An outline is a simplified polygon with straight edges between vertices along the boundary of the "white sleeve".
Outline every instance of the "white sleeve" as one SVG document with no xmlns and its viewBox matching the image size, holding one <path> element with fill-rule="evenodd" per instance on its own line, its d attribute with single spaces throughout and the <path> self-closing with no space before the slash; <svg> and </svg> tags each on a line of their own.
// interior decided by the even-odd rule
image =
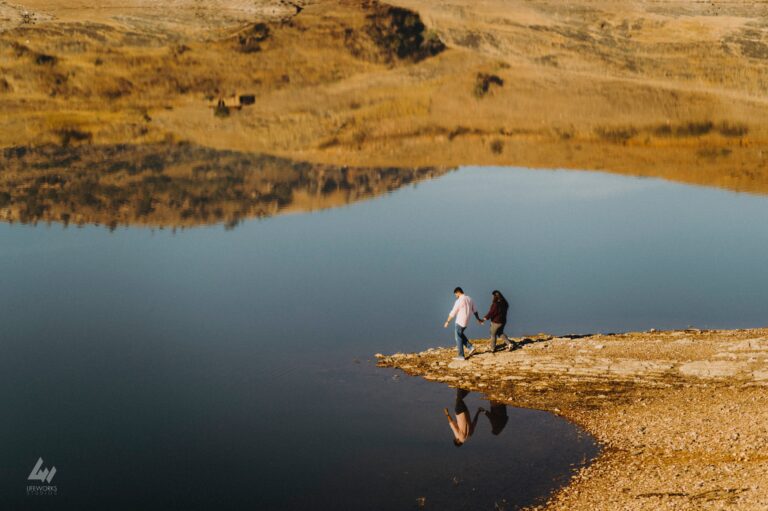
<svg viewBox="0 0 768 511">
<path fill-rule="evenodd" d="M 449 314 L 449 319 L 452 319 L 457 314 L 459 306 L 459 301 L 457 300 L 454 305 L 452 309 Z"/>
</svg>

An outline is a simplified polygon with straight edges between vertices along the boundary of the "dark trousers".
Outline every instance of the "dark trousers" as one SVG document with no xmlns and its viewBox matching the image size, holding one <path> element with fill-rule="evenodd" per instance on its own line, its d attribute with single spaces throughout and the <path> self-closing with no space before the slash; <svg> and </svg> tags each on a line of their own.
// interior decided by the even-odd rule
<svg viewBox="0 0 768 511">
<path fill-rule="evenodd" d="M 462 389 L 457 389 L 455 404 L 455 412 L 457 416 L 462 413 L 468 413 L 468 409 L 463 399 L 469 394 L 469 391 Z"/>
<path fill-rule="evenodd" d="M 505 323 L 497 323 L 491 322 L 490 332 L 491 336 L 491 348 L 492 350 L 496 348 L 496 342 L 499 337 L 503 339 L 509 346 L 513 343 L 507 336 L 504 332 Z"/>
</svg>

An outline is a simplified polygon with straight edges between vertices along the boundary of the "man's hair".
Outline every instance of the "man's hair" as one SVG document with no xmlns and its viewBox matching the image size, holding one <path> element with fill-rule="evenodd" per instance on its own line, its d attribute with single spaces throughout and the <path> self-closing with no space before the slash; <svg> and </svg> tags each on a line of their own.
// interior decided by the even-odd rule
<svg viewBox="0 0 768 511">
<path fill-rule="evenodd" d="M 461 287 L 457 287 L 454 289 L 454 293 L 462 293 L 462 294 L 464 293 L 462 288 Z"/>
</svg>

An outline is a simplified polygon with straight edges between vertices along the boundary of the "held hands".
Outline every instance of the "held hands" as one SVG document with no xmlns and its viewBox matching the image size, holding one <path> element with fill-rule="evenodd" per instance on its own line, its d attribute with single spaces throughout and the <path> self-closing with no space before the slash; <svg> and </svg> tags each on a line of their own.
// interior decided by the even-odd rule
<svg viewBox="0 0 768 511">
<path fill-rule="evenodd" d="M 449 321 L 446 321 L 444 324 L 444 328 L 448 328 L 449 324 Z"/>
</svg>

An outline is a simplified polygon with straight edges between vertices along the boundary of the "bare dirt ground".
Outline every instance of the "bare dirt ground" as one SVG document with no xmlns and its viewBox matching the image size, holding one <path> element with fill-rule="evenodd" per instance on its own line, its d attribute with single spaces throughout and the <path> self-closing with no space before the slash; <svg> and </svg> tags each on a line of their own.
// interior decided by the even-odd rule
<svg viewBox="0 0 768 511">
<path fill-rule="evenodd" d="M 487 345 L 466 362 L 452 361 L 456 348 L 439 348 L 416 354 L 377 355 L 381 366 L 400 368 L 408 373 L 462 388 L 478 391 L 509 404 L 552 411 L 582 425 L 604 445 L 603 454 L 592 464 L 574 476 L 572 483 L 539 508 L 550 510 L 768 510 L 768 486 L 764 480 L 768 465 L 768 330 L 704 331 L 690 330 L 565 337 L 537 336 L 520 340 L 523 347 L 511 352 L 487 353 Z"/>
<path fill-rule="evenodd" d="M 393 0 L 399 9 L 372 0 L 210 1 L 178 0 L 160 5 L 146 0 L 79 2 L 28 0 L 20 3 L 0 2 L 0 147 L 54 143 L 106 145 L 181 140 L 212 148 L 272 154 L 296 160 L 355 166 L 454 166 L 464 164 L 493 164 L 598 169 L 757 192 L 768 192 L 765 145 L 768 138 L 768 103 L 765 95 L 768 73 L 768 4 L 757 2 L 656 1 L 648 2 L 517 0 Z M 219 98 L 232 102 L 241 94 L 254 94 L 255 102 L 217 118 L 213 108 Z"/>
</svg>

